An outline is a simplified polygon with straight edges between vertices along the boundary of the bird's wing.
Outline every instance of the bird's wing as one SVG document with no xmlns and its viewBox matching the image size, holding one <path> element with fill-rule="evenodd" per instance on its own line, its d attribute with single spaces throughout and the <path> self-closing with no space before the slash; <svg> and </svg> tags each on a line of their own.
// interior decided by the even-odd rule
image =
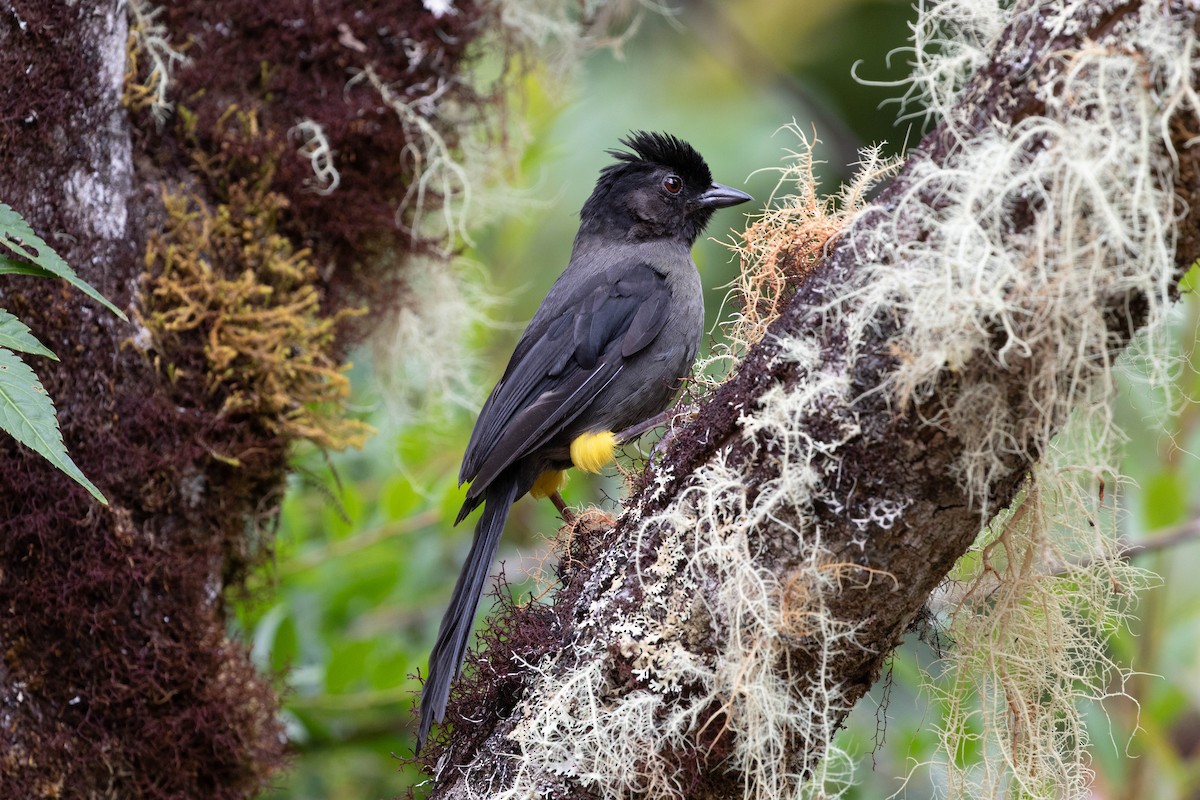
<svg viewBox="0 0 1200 800">
<path fill-rule="evenodd" d="M 480 414 L 465 455 L 459 481 L 474 481 L 469 496 L 478 495 L 502 470 L 539 447 L 579 416 L 623 368 L 625 360 L 650 344 L 665 324 L 670 293 L 665 277 L 646 263 L 632 261 L 619 264 L 593 276 L 572 293 L 572 299 L 559 311 L 529 325 L 500 383 L 496 386 Z"/>
</svg>

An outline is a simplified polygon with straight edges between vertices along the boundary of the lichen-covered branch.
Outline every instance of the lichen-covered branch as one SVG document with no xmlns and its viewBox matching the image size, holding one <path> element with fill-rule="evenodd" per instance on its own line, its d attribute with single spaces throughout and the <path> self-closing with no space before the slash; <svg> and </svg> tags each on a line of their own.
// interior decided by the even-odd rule
<svg viewBox="0 0 1200 800">
<path fill-rule="evenodd" d="M 1200 175 L 1197 10 L 1186 2 L 1020 2 L 1010 10 L 949 0 L 924 11 L 917 32 L 913 88 L 937 123 L 893 180 L 837 237 L 733 376 L 704 399 L 696 418 L 677 427 L 615 524 L 586 515 L 563 546 L 562 587 L 553 604 L 505 611 L 450 711 L 455 731 L 430 753 L 436 797 L 794 797 L 838 795 L 847 765 L 832 742 L 847 713 L 878 677 L 886 658 L 988 520 L 1022 493 L 1018 511 L 993 523 L 980 557 L 986 569 L 1021 578 L 987 595 L 1017 625 L 1024 592 L 1053 596 L 1062 552 L 1042 531 L 1052 499 L 1092 497 L 1115 436 L 1109 413 L 1114 358 L 1136 336 L 1149 336 L 1148 352 L 1184 269 L 1200 256 Z M 1048 608 L 1040 623 L 1059 638 L 1040 661 L 1007 675 L 1000 766 L 955 787 L 1020 785 L 1028 795 L 1078 796 L 1087 779 L 1072 685 L 1085 684 L 1112 597 L 1095 588 L 1083 624 Z M 1083 444 L 1078 469 L 1026 479 L 1068 425 Z M 1087 541 L 1093 557 L 1072 577 L 1075 594 L 1102 585 L 1083 571 L 1112 569 L 1103 541 Z M 991 669 L 1002 670 L 1008 631 L 997 627 Z M 921 47 L 931 38 L 940 41 L 936 56 Z"/>
</svg>

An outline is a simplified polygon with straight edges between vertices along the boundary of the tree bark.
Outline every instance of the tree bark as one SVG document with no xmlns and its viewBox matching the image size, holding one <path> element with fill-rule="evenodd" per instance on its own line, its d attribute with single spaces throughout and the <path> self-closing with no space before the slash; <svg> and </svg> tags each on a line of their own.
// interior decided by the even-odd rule
<svg viewBox="0 0 1200 800">
<path fill-rule="evenodd" d="M 1193 4 L 1107 1 L 1060 9 L 1053 4 L 1019 3 L 991 53 L 946 115 L 909 156 L 904 168 L 831 248 L 734 375 L 703 401 L 697 417 L 669 432 L 669 445 L 640 481 L 616 525 L 588 519 L 570 538 L 560 593 L 552 606 L 506 610 L 488 633 L 450 710 L 454 732 L 428 755 L 438 799 L 537 793 L 543 797 L 612 796 L 631 791 L 691 797 L 731 797 L 763 792 L 760 775 L 813 770 L 856 701 L 866 693 L 928 599 L 980 532 L 980 523 L 1010 502 L 1029 473 L 1042 440 L 1032 435 L 1001 456 L 982 487 L 969 485 L 960 474 L 965 441 L 951 426 L 930 424 L 975 386 L 996 387 L 1008 420 L 1046 419 L 1028 388 L 1036 363 L 1003 356 L 1004 331 L 993 331 L 994 351 L 940 373 L 935 383 L 907 399 L 885 389 L 906 357 L 895 345 L 904 321 L 900 313 L 879 313 L 870 325 L 848 330 L 865 260 L 905 271 L 904 246 L 926 240 L 938 224 L 943 200 L 935 186 L 920 183 L 926 166 L 944 166 L 991 134 L 1014 130 L 1046 112 L 1046 93 L 1055 91 L 1071 55 L 1087 48 L 1131 48 L 1124 32 L 1150 6 L 1196 30 Z M 813 698 L 810 719 L 764 720 L 786 731 L 761 757 L 779 764 L 762 771 L 730 758 L 738 746 L 728 722 L 752 698 L 716 693 L 681 667 L 679 682 L 663 688 L 664 658 L 708 664 L 741 633 L 722 598 L 730 570 L 718 563 L 724 526 L 739 528 L 758 551 L 738 554 L 778 581 L 775 610 L 788 624 L 771 669 L 793 698 Z M 1187 209 L 1178 226 L 1172 282 L 1200 255 L 1200 149 L 1195 145 L 1196 109 L 1186 108 L 1168 121 L 1175 158 L 1165 145 L 1152 147 L 1156 173 Z M 627 714 L 641 697 L 655 720 L 623 729 L 643 737 L 634 747 L 613 739 L 610 749 L 628 762 L 629 785 L 612 783 L 622 770 L 586 752 L 571 760 L 571 734 L 587 738 L 589 721 L 574 728 L 543 709 L 581 697 L 569 688 L 591 679 L 597 726 L 608 713 Z M 1128 288 L 1101 298 L 1110 329 L 1107 357 L 1113 357 L 1145 323 L 1150 303 L 1143 289 Z M 791 422 L 797 435 L 784 440 L 758 416 L 763 408 L 832 380 L 849 401 L 808 404 Z M 808 497 L 768 504 L 772 513 L 753 516 L 763 493 L 787 491 L 783 473 L 802 469 L 813 473 Z M 1006 207 L 1008 232 L 1018 241 L 1049 213 L 1032 202 Z M 873 229 L 887 221 L 893 246 L 882 255 L 863 251 Z M 740 477 L 717 494 L 706 477 L 718 473 Z M 814 359 L 794 355 L 797 339 L 814 349 Z M 805 617 L 813 597 L 820 597 L 821 616 Z M 670 717 L 679 709 L 692 709 L 689 725 Z M 685 589 L 693 596 L 673 604 L 662 599 Z M 1045 144 L 1034 138 L 1027 145 L 1032 160 Z M 694 540 L 680 533 L 689 519 L 696 525 Z M 588 714 L 581 701 L 562 714 Z M 710 704 L 695 716 L 698 696 Z M 801 617 L 787 620 L 790 605 Z"/>
<path fill-rule="evenodd" d="M 239 798 L 257 796 L 283 761 L 285 744 L 272 677 L 256 671 L 246 645 L 227 637 L 225 593 L 241 591 L 246 573 L 271 555 L 271 533 L 293 440 L 334 449 L 362 433 L 343 417 L 344 348 L 412 294 L 404 290 L 408 255 L 450 247 L 454 231 L 437 231 L 407 199 L 415 180 L 431 177 L 424 197 L 429 211 L 463 187 L 430 171 L 459 157 L 458 136 L 470 125 L 485 138 L 508 74 L 487 92 L 467 78 L 477 40 L 485 36 L 492 51 L 514 45 L 493 4 L 446 4 L 454 13 L 436 14 L 418 0 L 385 4 L 296 0 L 181 2 L 15 0 L 0 7 L 0 195 L 87 281 L 131 314 L 128 326 L 58 282 L 3 276 L 0 305 L 23 320 L 62 360 L 30 359 L 56 407 L 72 458 L 112 503 L 107 508 L 5 434 L 0 436 L 0 795 L 14 798 Z M 342 314 L 369 305 L 372 315 Z"/>
</svg>

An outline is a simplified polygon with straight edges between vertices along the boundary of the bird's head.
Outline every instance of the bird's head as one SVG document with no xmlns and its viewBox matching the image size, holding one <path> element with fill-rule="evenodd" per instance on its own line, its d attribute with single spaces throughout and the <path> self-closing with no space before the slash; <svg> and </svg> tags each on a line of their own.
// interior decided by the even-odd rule
<svg viewBox="0 0 1200 800">
<path fill-rule="evenodd" d="M 603 169 L 594 191 L 582 208 L 580 235 L 627 241 L 644 241 L 656 239 L 677 239 L 690 247 L 700 235 L 716 209 L 739 204 L 753 199 L 746 193 L 714 182 L 708 166 L 700 154 L 689 144 L 672 135 L 638 131 L 620 141 L 633 152 L 610 150 L 616 162 Z"/>
</svg>

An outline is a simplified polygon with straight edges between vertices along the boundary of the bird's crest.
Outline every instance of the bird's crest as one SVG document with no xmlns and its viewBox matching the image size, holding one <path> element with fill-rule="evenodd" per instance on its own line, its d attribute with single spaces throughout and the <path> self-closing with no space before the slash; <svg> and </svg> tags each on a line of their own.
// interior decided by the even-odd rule
<svg viewBox="0 0 1200 800">
<path fill-rule="evenodd" d="M 640 131 L 634 131 L 621 140 L 622 144 L 631 149 L 632 153 L 621 150 L 611 150 L 607 152 L 619 162 L 602 171 L 606 174 L 623 171 L 627 165 L 645 165 L 649 164 L 663 166 L 677 173 L 691 186 L 707 188 L 712 182 L 711 171 L 702 156 L 688 143 L 670 134 Z"/>
</svg>

